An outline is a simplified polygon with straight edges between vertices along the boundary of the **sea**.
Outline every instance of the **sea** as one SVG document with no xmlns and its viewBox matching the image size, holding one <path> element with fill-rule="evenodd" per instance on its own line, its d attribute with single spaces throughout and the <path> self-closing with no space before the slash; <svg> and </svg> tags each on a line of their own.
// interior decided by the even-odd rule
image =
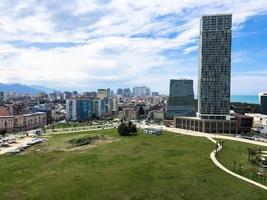
<svg viewBox="0 0 267 200">
<path fill-rule="evenodd" d="M 231 98 L 231 102 L 235 102 L 248 103 L 259 104 L 259 96 L 255 95 L 232 95 Z"/>
</svg>

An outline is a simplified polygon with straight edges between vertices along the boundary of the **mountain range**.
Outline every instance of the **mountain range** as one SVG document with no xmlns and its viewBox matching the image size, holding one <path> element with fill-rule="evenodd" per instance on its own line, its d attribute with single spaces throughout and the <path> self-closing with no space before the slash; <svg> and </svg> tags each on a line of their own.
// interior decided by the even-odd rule
<svg viewBox="0 0 267 200">
<path fill-rule="evenodd" d="M 15 92 L 20 94 L 24 93 L 28 93 L 34 95 L 35 95 L 42 92 L 49 93 L 55 91 L 55 90 L 41 86 L 35 85 L 29 86 L 16 83 L 14 84 L 6 84 L 0 83 L 0 91 L 5 92 Z"/>
</svg>

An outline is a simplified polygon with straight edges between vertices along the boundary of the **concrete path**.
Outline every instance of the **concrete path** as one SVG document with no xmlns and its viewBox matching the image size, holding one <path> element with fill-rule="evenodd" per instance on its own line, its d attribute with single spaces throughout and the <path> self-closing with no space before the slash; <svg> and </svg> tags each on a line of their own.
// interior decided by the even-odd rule
<svg viewBox="0 0 267 200">
<path fill-rule="evenodd" d="M 225 167 L 217 160 L 216 156 L 216 152 L 220 152 L 218 151 L 222 150 L 222 145 L 218 145 L 218 149 L 211 152 L 210 157 L 214 164 L 221 169 L 227 173 L 240 179 L 254 185 L 263 189 L 267 191 L 267 186 L 264 185 L 252 180 L 235 173 L 231 171 Z M 210 137 L 207 137 L 209 140 L 216 144 L 217 142 L 217 141 Z"/>
<path fill-rule="evenodd" d="M 114 129 L 110 127 L 105 127 L 104 129 L 102 128 L 91 129 L 83 130 L 69 131 L 65 132 L 67 131 L 63 132 L 65 131 L 61 132 L 51 132 L 44 134 L 47 135 L 62 134 L 67 134 L 67 133 L 71 134 L 72 133 L 87 132 L 101 130 Z"/>
<path fill-rule="evenodd" d="M 142 125 L 138 124 L 140 128 L 147 128 L 151 127 L 156 128 L 160 128 L 166 131 L 187 135 L 199 137 L 204 137 L 208 139 L 215 144 L 218 142 L 213 138 L 225 139 L 226 140 L 230 140 L 247 143 L 252 144 L 259 145 L 267 147 L 267 143 L 239 138 L 231 136 L 228 136 L 216 134 L 211 134 L 198 132 L 180 129 L 176 128 L 172 128 L 154 125 L 155 126 Z M 222 150 L 222 146 L 218 144 L 218 149 L 211 152 L 210 157 L 214 164 L 222 170 L 229 174 L 233 176 L 263 189 L 267 191 L 267 186 L 264 185 L 252 180 L 235 173 L 225 167 L 217 160 L 216 156 L 216 152 L 218 152 Z"/>
<path fill-rule="evenodd" d="M 160 128 L 166 131 L 187 135 L 201 137 L 208 137 L 222 139 L 236 141 L 241 142 L 258 145 L 267 147 L 267 143 L 266 142 L 262 142 L 258 141 L 250 140 L 242 138 L 234 137 L 235 136 L 217 134 L 209 133 L 205 133 L 188 130 L 180 129 L 176 128 L 172 128 L 158 125 L 149 125 L 138 124 L 139 127 L 144 128 L 150 128 L 148 127 L 156 128 Z"/>
</svg>

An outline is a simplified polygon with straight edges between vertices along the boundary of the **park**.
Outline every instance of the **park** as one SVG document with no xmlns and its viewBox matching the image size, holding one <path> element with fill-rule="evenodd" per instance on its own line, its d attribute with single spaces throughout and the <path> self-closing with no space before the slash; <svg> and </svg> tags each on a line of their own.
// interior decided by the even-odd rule
<svg viewBox="0 0 267 200">
<path fill-rule="evenodd" d="M 224 172 L 215 166 L 210 159 L 210 154 L 214 149 L 214 144 L 205 138 L 189 136 L 175 133 L 165 132 L 159 136 L 145 135 L 141 129 L 138 133 L 131 136 L 120 136 L 114 128 L 108 129 L 59 134 L 48 134 L 46 137 L 49 141 L 35 145 L 18 155 L 0 155 L 0 161 L 0 199 L 243 199 L 266 199 L 267 193 L 262 189 L 238 179 Z M 219 161 L 232 170 L 234 161 L 242 164 L 243 174 L 247 167 L 247 148 L 253 145 L 232 141 L 225 141 L 225 148 L 217 155 Z M 261 183 L 266 185 L 265 181 Z"/>
</svg>

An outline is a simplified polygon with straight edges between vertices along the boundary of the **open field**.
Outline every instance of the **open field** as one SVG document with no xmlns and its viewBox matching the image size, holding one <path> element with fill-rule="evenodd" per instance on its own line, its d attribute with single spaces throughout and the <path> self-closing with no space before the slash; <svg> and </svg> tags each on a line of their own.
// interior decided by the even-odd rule
<svg viewBox="0 0 267 200">
<path fill-rule="evenodd" d="M 264 147 L 256 145 L 245 143 L 234 141 L 225 141 L 224 139 L 224 148 L 217 154 L 217 158 L 224 166 L 233 171 L 241 175 L 249 178 L 263 184 L 267 185 L 267 172 L 266 168 L 265 170 L 262 177 L 258 175 L 257 174 L 259 170 L 260 167 L 256 165 L 252 165 L 248 160 L 248 148 L 254 148 L 263 150 L 267 151 L 267 147 Z"/>
<path fill-rule="evenodd" d="M 214 166 L 209 157 L 210 153 L 214 148 L 214 144 L 204 138 L 193 137 L 168 133 L 162 136 L 147 136 L 143 135 L 128 137 L 119 137 L 114 129 L 107 130 L 93 131 L 86 133 L 80 133 L 53 135 L 49 136 L 50 142 L 34 146 L 33 149 L 41 149 L 37 153 L 31 148 L 22 155 L 12 156 L 4 155 L 0 156 L 0 199 L 165 199 L 186 199 L 190 200 L 199 199 L 244 199 L 253 200 L 266 199 L 267 195 L 266 191 L 232 177 Z M 110 143 L 97 145 L 93 148 L 84 148 L 74 151 L 64 151 L 69 148 L 68 140 L 103 134 L 107 138 L 116 139 Z"/>
</svg>

